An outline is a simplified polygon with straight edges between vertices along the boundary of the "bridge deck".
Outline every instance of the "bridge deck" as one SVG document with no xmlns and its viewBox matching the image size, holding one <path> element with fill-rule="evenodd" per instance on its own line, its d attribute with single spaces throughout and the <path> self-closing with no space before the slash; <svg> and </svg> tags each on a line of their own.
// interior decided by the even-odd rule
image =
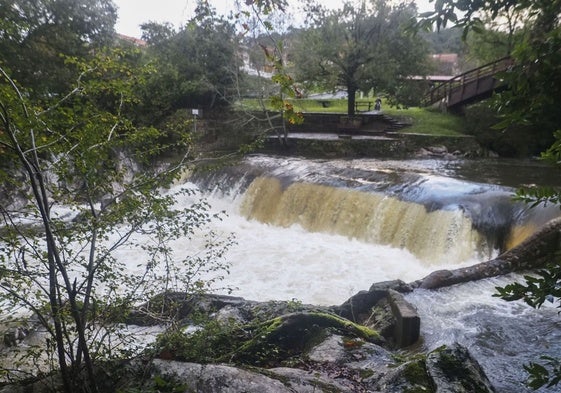
<svg viewBox="0 0 561 393">
<path fill-rule="evenodd" d="M 453 108 L 483 99 L 488 97 L 496 90 L 505 86 L 501 80 L 497 78 L 498 74 L 507 70 L 513 66 L 513 61 L 511 57 L 506 57 L 456 76 L 449 80 L 440 84 L 434 88 L 432 88 L 422 102 L 426 105 L 430 105 L 435 103 L 444 101 L 447 108 Z"/>
</svg>

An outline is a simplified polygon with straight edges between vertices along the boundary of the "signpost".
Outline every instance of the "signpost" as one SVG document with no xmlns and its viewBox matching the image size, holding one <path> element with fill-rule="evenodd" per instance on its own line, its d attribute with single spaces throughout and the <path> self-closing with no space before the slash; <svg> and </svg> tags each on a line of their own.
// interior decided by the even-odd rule
<svg viewBox="0 0 561 393">
<path fill-rule="evenodd" d="M 196 133 L 197 127 L 197 117 L 200 116 L 199 110 L 197 109 L 192 109 L 192 112 L 194 120 L 194 133 Z"/>
</svg>

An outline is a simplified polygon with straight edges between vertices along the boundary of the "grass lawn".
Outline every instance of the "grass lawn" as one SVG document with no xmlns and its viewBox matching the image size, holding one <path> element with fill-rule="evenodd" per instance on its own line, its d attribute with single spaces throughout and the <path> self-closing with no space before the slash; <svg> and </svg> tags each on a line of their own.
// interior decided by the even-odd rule
<svg viewBox="0 0 561 393">
<path fill-rule="evenodd" d="M 389 116 L 394 118 L 411 124 L 410 127 L 403 128 L 400 132 L 407 133 L 413 133 L 433 135 L 452 136 L 457 136 L 464 135 L 464 121 L 460 116 L 444 113 L 438 110 L 429 108 L 412 107 L 407 109 L 385 108 L 382 111 Z"/>
<path fill-rule="evenodd" d="M 463 121 L 461 117 L 455 115 L 444 113 L 434 109 L 428 108 L 413 107 L 406 109 L 399 109 L 389 106 L 386 102 L 382 102 L 382 113 L 401 121 L 412 125 L 403 129 L 399 132 L 408 133 L 413 133 L 433 135 L 452 136 L 463 135 Z M 299 99 L 292 100 L 295 110 L 307 113 L 347 113 L 347 99 L 341 99 L 319 100 L 313 99 Z M 258 100 L 254 99 L 245 99 L 240 104 L 246 109 L 261 109 Z M 375 101 L 373 99 L 357 99 L 357 102 Z"/>
</svg>

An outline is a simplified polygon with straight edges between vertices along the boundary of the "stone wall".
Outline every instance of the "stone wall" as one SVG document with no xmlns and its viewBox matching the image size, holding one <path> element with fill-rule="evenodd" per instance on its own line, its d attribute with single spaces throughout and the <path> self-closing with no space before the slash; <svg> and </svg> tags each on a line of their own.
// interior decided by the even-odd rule
<svg viewBox="0 0 561 393">
<path fill-rule="evenodd" d="M 366 138 L 346 135 L 340 138 L 309 138 L 289 137 L 286 144 L 281 144 L 277 138 L 267 138 L 259 152 L 270 154 L 296 155 L 314 158 L 358 158 L 362 157 L 377 158 L 408 158 L 422 156 L 444 156 L 448 155 L 473 157 L 482 156 L 484 152 L 474 138 L 470 136 L 435 136 L 414 134 L 390 133 L 385 136 Z"/>
</svg>

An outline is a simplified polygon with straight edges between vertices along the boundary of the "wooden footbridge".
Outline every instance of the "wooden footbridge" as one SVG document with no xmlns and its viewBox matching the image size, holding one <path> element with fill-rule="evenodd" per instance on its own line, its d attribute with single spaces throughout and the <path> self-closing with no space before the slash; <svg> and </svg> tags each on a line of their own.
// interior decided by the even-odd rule
<svg viewBox="0 0 561 393">
<path fill-rule="evenodd" d="M 426 106 L 441 102 L 447 109 L 456 110 L 465 105 L 490 97 L 493 92 L 502 89 L 506 87 L 502 80 L 497 77 L 499 73 L 509 70 L 513 65 L 513 59 L 509 57 L 505 57 L 493 62 L 471 70 L 456 76 L 447 81 L 437 85 L 430 90 L 422 101 Z"/>
</svg>

